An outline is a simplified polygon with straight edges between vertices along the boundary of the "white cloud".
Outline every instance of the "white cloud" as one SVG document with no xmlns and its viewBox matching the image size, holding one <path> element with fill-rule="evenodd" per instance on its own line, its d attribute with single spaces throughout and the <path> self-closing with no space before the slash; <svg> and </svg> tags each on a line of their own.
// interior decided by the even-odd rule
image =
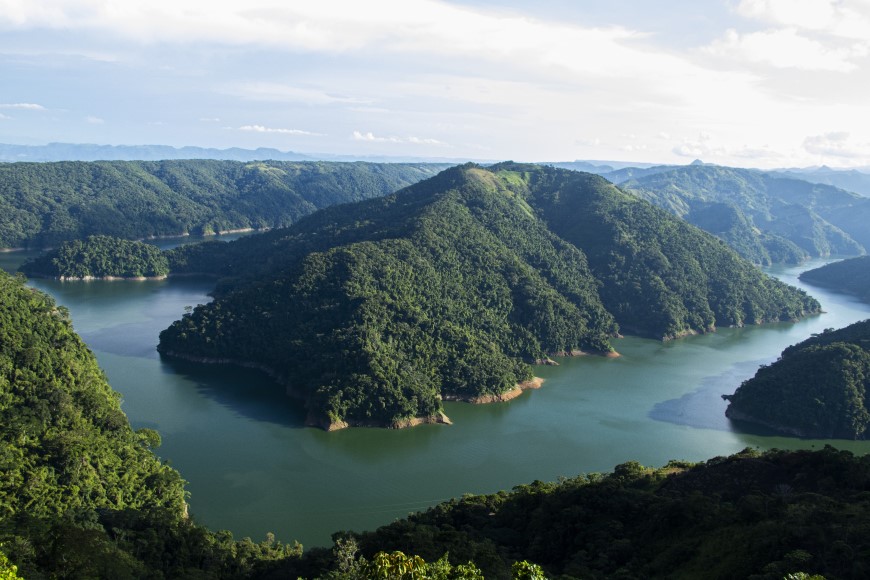
<svg viewBox="0 0 870 580">
<path fill-rule="evenodd" d="M 254 100 L 299 103 L 313 105 L 344 104 L 368 104 L 370 101 L 353 97 L 332 94 L 318 89 L 300 87 L 271 82 L 257 82 L 253 83 L 239 84 L 224 87 L 224 92 L 232 95 Z"/>
<path fill-rule="evenodd" d="M 216 117 L 213 117 L 209 118 L 200 118 L 199 120 L 200 122 L 211 123 L 218 123 L 222 120 L 221 119 Z"/>
<path fill-rule="evenodd" d="M 843 72 L 850 72 L 858 68 L 854 60 L 870 54 L 870 46 L 865 42 L 834 47 L 806 37 L 793 28 L 789 28 L 741 34 L 733 29 L 728 30 L 723 38 L 715 41 L 703 50 L 709 54 L 769 65 L 779 68 L 792 68 L 804 70 L 813 70 Z"/>
<path fill-rule="evenodd" d="M 849 132 L 832 132 L 821 135 L 809 136 L 803 141 L 803 147 L 807 152 L 824 157 L 853 158 L 870 158 L 870 142 L 858 143 L 853 140 Z"/>
<path fill-rule="evenodd" d="M 41 105 L 33 103 L 6 103 L 4 104 L 0 104 L 0 109 L 10 109 L 33 110 L 45 110 L 45 108 Z"/>
<path fill-rule="evenodd" d="M 86 118 L 85 116 L 85 121 L 90 124 L 96 124 L 100 125 L 105 123 L 105 120 L 101 118 L 94 116 L 87 116 Z"/>
<path fill-rule="evenodd" d="M 305 136 L 323 136 L 323 134 L 297 129 L 277 128 L 273 128 L 260 125 L 245 125 L 238 128 L 239 131 L 262 133 L 270 133 Z"/>
<path fill-rule="evenodd" d="M 371 132 L 362 132 L 354 130 L 352 134 L 352 139 L 357 141 L 372 142 L 401 143 L 407 143 L 421 145 L 431 145 L 444 146 L 448 144 L 437 139 L 427 138 L 423 138 L 412 136 L 406 137 L 390 136 L 384 137 L 376 136 Z"/>
<path fill-rule="evenodd" d="M 843 38 L 865 40 L 870 37 L 870 3 L 865 0 L 741 0 L 736 11 L 743 17 L 760 20 L 785 27 L 792 27 L 819 32 Z"/>
<path fill-rule="evenodd" d="M 0 114 L 0 120 L 10 120 L 13 118 L 1 113 Z"/>
</svg>

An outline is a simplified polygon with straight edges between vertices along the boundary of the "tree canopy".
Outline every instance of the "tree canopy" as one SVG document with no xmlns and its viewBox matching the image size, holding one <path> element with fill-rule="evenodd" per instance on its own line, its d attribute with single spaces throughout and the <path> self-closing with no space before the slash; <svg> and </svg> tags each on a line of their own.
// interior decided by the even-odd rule
<svg viewBox="0 0 870 580">
<path fill-rule="evenodd" d="M 776 262 L 799 263 L 810 257 L 826 257 L 832 255 L 861 255 L 870 247 L 870 235 L 865 225 L 870 219 L 870 199 L 829 185 L 818 184 L 753 170 L 706 165 L 692 165 L 683 167 L 661 168 L 638 172 L 638 176 L 620 182 L 620 187 L 669 211 L 723 239 L 744 257 L 757 264 L 766 265 Z"/>
<path fill-rule="evenodd" d="M 23 264 L 18 270 L 30 276 L 36 276 L 69 279 L 164 277 L 170 272 L 168 260 L 158 247 L 146 243 L 126 240 L 109 236 L 89 236 L 87 239 L 65 242 L 58 248 L 48 252 Z"/>
<path fill-rule="evenodd" d="M 287 226 L 320 208 L 384 195 L 433 175 L 448 165 L 440 164 L 394 164 L 260 161 L 248 163 L 212 160 L 176 160 L 172 161 L 121 161 L 30 163 L 0 163 L 0 247 L 53 247 L 64 241 L 83 239 L 90 235 L 108 235 L 128 239 L 195 234 L 209 234 L 241 229 L 265 229 Z"/>
<path fill-rule="evenodd" d="M 439 414 L 444 398 L 475 399 L 498 397 L 532 377 L 529 363 L 554 353 L 611 352 L 610 338 L 621 328 L 660 339 L 714 330 L 717 325 L 737 325 L 795 319 L 820 309 L 816 300 L 761 273 L 714 238 L 643 201 L 623 193 L 600 177 L 551 168 L 507 163 L 486 169 L 473 165 L 454 168 L 396 194 L 351 205 L 328 208 L 290 227 L 226 244 L 213 243 L 179 248 L 168 253 L 172 272 L 204 272 L 222 276 L 213 303 L 199 307 L 161 334 L 159 350 L 166 355 L 257 364 L 270 370 L 292 390 L 305 397 L 314 422 L 392 425 Z"/>
<path fill-rule="evenodd" d="M 760 368 L 754 377 L 744 382 L 733 395 L 727 397 L 730 403 L 726 414 L 733 419 L 758 423 L 786 433 L 818 438 L 870 439 L 870 410 L 867 399 L 867 391 L 870 384 L 870 319 L 839 330 L 829 329 L 783 351 L 782 356 L 773 364 Z"/>
</svg>

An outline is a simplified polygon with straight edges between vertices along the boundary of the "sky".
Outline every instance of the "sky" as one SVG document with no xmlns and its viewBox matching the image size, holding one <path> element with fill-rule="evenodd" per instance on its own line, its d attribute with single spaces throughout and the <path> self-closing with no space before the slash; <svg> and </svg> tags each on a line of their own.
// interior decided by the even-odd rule
<svg viewBox="0 0 870 580">
<path fill-rule="evenodd" d="M 0 0 L 0 143 L 37 145 L 50 142 L 252 148 L 267 147 L 313 154 L 561 161 L 577 159 L 685 163 L 695 160 L 742 167 L 870 166 L 870 0 L 538 0 L 534 2 L 515 0 L 306 0 Z"/>
</svg>

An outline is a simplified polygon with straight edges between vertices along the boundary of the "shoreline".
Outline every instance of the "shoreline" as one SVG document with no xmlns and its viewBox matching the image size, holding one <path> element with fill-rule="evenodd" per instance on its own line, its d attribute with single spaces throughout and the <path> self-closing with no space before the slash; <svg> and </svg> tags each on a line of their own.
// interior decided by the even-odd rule
<svg viewBox="0 0 870 580">
<path fill-rule="evenodd" d="M 406 418 L 389 423 L 349 420 L 333 421 L 325 416 L 320 416 L 309 410 L 304 423 L 307 426 L 318 427 L 330 432 L 352 427 L 372 427 L 392 429 L 401 429 L 426 424 L 436 424 L 453 425 L 452 421 L 442 410 L 431 416 Z M 307 394 L 295 388 L 283 377 L 278 372 L 264 364 L 228 358 L 198 356 L 182 354 L 175 351 L 162 351 L 158 349 L 159 355 L 200 364 L 222 364 L 254 369 L 263 372 L 285 388 L 285 394 L 289 397 L 304 401 L 307 409 Z M 448 395 L 443 397 L 444 401 L 465 402 L 472 404 L 486 404 L 513 400 L 527 390 L 540 389 L 544 382 L 544 378 L 534 377 L 531 379 L 517 384 L 506 392 L 495 395 L 484 395 L 477 397 L 460 397 Z"/>
</svg>

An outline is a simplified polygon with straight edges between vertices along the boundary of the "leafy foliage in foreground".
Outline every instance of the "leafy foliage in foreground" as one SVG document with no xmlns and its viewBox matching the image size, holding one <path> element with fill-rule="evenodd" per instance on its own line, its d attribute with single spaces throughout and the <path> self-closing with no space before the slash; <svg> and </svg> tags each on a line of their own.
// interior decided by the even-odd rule
<svg viewBox="0 0 870 580">
<path fill-rule="evenodd" d="M 693 165 L 673 168 L 621 182 L 620 186 L 640 197 L 662 207 L 725 240 L 744 257 L 758 264 L 767 265 L 774 262 L 798 263 L 809 257 L 863 254 L 870 245 L 870 231 L 865 227 L 870 219 L 870 199 L 827 185 L 810 183 L 753 170 L 706 165 Z"/>
<path fill-rule="evenodd" d="M 0 164 L 0 247 L 52 247 L 64 241 L 82 239 L 90 235 L 108 235 L 129 239 L 190 234 L 208 234 L 243 228 L 263 229 L 287 226 L 320 208 L 385 195 L 437 173 L 446 165 L 303 162 L 242 162 L 209 160 L 179 160 L 175 161 L 115 161 Z"/>
<path fill-rule="evenodd" d="M 207 577 L 230 577 L 249 572 L 267 560 L 298 553 L 298 549 L 270 541 L 257 545 L 249 540 L 234 542 L 230 533 L 212 533 L 186 518 L 184 482 L 175 470 L 162 463 L 151 451 L 161 440 L 155 431 L 144 429 L 134 433 L 120 408 L 118 395 L 109 387 L 93 356 L 73 330 L 66 311 L 47 296 L 25 286 L 22 280 L 0 272 L 0 546 L 23 578 L 79 578 L 186 577 L 194 571 L 204 571 Z"/>
<path fill-rule="evenodd" d="M 514 562 L 527 560 L 541 565 L 546 577 L 596 579 L 623 578 L 730 579 L 779 580 L 791 574 L 804 578 L 816 573 L 828 578 L 866 578 L 870 572 L 870 459 L 828 447 L 820 451 L 772 451 L 761 454 L 750 449 L 729 457 L 716 457 L 698 465 L 674 461 L 659 469 L 646 468 L 633 461 L 618 466 L 609 474 L 586 474 L 557 483 L 536 482 L 515 487 L 514 491 L 452 500 L 372 532 L 336 534 L 337 545 L 353 540 L 364 556 L 399 550 L 433 562 L 447 551 L 451 563 L 474 562 L 487 579 L 510 579 Z M 339 568 L 338 553 L 315 549 L 306 553 L 301 560 L 290 560 L 271 577 L 329 577 L 329 570 Z"/>
<path fill-rule="evenodd" d="M 30 276 L 35 276 L 72 279 L 116 277 L 120 278 L 161 277 L 169 273 L 169 261 L 156 246 L 141 242 L 126 240 L 109 236 L 90 236 L 85 240 L 64 242 L 61 246 L 23 264 L 18 270 Z"/>
<path fill-rule="evenodd" d="M 786 433 L 816 438 L 870 439 L 870 410 L 867 399 L 867 392 L 870 385 L 870 319 L 836 331 L 831 329 L 784 350 L 781 357 L 773 364 L 760 368 L 754 377 L 744 382 L 733 395 L 726 398 L 731 402 L 726 413 L 730 418 L 758 423 Z"/>
<path fill-rule="evenodd" d="M 292 227 L 232 242 L 181 247 L 169 253 L 172 272 L 204 272 L 223 276 L 215 302 L 199 308 L 160 334 L 161 353 L 197 359 L 252 363 L 268 368 L 308 401 L 309 410 L 321 421 L 387 425 L 440 412 L 442 398 L 497 397 L 532 375 L 528 363 L 549 354 L 582 351 L 610 352 L 609 338 L 619 326 L 641 334 L 668 338 L 713 330 L 717 326 L 795 319 L 820 309 L 816 300 L 761 273 L 712 237 L 595 176 L 539 166 L 507 163 L 485 169 L 472 165 L 454 168 L 392 196 L 320 211 Z"/>
<path fill-rule="evenodd" d="M 870 256 L 859 257 L 836 262 L 811 270 L 801 273 L 800 279 L 811 284 L 854 295 L 865 301 L 870 302 Z"/>
</svg>

